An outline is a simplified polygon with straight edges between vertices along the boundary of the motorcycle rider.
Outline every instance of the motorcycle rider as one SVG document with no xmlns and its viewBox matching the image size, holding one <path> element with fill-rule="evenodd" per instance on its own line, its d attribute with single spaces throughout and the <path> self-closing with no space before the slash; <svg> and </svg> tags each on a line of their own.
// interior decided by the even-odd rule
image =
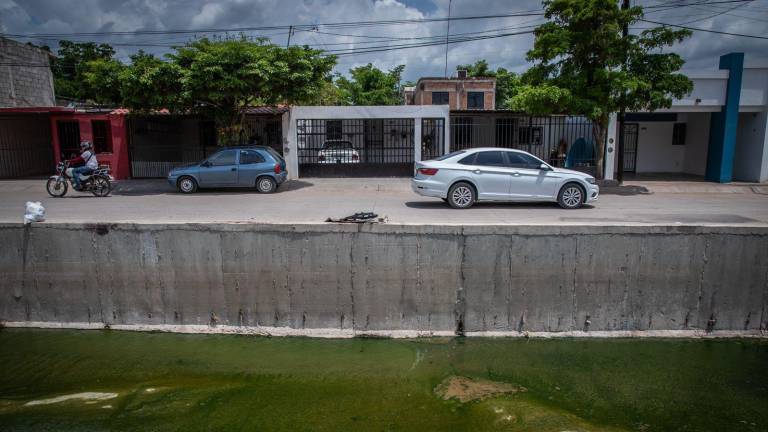
<svg viewBox="0 0 768 432">
<path fill-rule="evenodd" d="M 86 140 L 80 143 L 80 156 L 67 161 L 70 167 L 75 166 L 72 171 L 72 177 L 75 184 L 74 186 L 76 190 L 80 190 L 82 188 L 81 184 L 80 175 L 88 175 L 98 168 L 98 162 L 90 142 Z"/>
</svg>

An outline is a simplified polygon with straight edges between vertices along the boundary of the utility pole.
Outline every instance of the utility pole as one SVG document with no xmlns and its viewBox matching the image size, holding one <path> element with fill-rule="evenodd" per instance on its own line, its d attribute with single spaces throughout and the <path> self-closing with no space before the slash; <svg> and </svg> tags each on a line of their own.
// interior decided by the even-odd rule
<svg viewBox="0 0 768 432">
<path fill-rule="evenodd" d="M 625 143 L 624 130 L 626 109 L 624 105 L 624 101 L 622 100 L 618 116 L 619 126 L 619 133 L 617 151 L 617 156 L 618 168 L 616 178 L 620 185 L 623 183 L 624 159 L 624 151 Z M 625 22 L 622 29 L 622 38 L 625 39 L 628 37 L 628 25 L 626 21 Z M 625 10 L 629 9 L 629 0 L 622 0 L 621 9 Z M 626 70 L 627 53 L 625 49 L 623 63 L 622 67 Z"/>
<path fill-rule="evenodd" d="M 293 27 L 291 24 L 289 27 L 289 31 L 288 36 L 286 48 L 289 48 L 290 46 L 291 37 L 293 32 Z"/>
<path fill-rule="evenodd" d="M 451 8 L 452 0 L 449 0 L 448 16 L 447 23 L 446 37 L 445 48 L 445 65 L 444 74 L 445 78 L 448 78 L 447 69 L 448 52 L 449 42 L 450 23 L 451 13 Z"/>
</svg>

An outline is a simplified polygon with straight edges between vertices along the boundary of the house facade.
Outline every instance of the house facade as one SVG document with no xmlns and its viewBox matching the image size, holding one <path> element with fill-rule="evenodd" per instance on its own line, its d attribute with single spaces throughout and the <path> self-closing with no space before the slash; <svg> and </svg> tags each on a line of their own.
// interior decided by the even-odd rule
<svg viewBox="0 0 768 432">
<path fill-rule="evenodd" d="M 617 156 L 618 126 L 613 118 L 609 141 L 606 145 L 606 178 L 614 178 L 619 169 L 630 174 L 670 174 L 684 176 L 704 177 L 708 181 L 726 183 L 731 181 L 768 182 L 768 66 L 746 62 L 742 53 L 732 53 L 720 57 L 719 69 L 682 71 L 694 82 L 693 92 L 684 98 L 674 100 L 671 107 L 653 112 L 627 113 L 624 130 L 624 160 L 621 168 Z"/>
<path fill-rule="evenodd" d="M 466 71 L 458 71 L 457 76 L 449 78 L 429 77 L 420 78 L 414 87 L 406 87 L 403 92 L 404 105 L 448 105 L 451 110 L 495 110 L 495 101 L 496 79 L 491 77 L 467 77 Z"/>
</svg>

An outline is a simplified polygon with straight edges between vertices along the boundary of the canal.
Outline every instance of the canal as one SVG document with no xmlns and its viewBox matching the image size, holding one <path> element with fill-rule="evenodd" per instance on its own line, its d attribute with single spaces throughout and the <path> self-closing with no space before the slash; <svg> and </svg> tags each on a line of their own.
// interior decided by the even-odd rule
<svg viewBox="0 0 768 432">
<path fill-rule="evenodd" d="M 272 430 L 301 431 L 375 430 L 646 431 L 768 431 L 768 341 L 764 339 L 692 340 L 642 339 L 541 339 L 431 338 L 408 340 L 368 339 L 323 340 L 319 339 L 97 331 L 0 329 L 0 430 L 79 430 Z"/>
</svg>

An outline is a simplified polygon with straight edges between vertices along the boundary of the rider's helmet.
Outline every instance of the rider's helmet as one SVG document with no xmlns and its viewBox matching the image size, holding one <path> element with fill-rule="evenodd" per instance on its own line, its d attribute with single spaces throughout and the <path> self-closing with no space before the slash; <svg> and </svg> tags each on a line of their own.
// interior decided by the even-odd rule
<svg viewBox="0 0 768 432">
<path fill-rule="evenodd" d="M 85 141 L 81 141 L 80 146 L 81 151 L 83 151 L 91 148 L 92 146 L 90 141 L 84 140 Z"/>
</svg>

